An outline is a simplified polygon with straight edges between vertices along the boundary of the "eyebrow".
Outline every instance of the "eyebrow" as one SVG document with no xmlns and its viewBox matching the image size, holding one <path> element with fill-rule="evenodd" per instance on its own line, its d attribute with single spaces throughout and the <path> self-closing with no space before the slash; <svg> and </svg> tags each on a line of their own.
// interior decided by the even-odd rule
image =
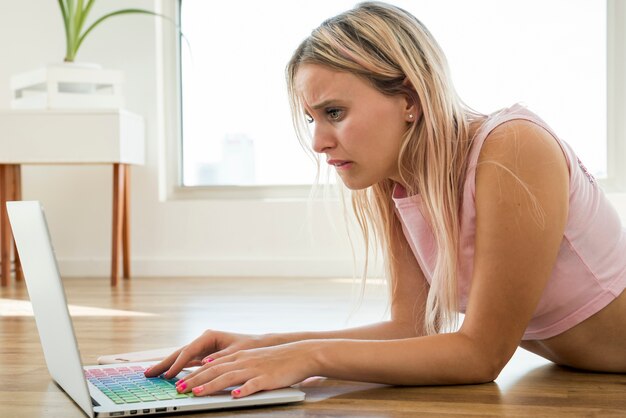
<svg viewBox="0 0 626 418">
<path fill-rule="evenodd" d="M 313 106 L 311 106 L 311 108 L 317 110 L 325 107 L 332 103 L 338 101 L 335 99 L 328 99 L 330 100 L 326 100 Z"/>
</svg>

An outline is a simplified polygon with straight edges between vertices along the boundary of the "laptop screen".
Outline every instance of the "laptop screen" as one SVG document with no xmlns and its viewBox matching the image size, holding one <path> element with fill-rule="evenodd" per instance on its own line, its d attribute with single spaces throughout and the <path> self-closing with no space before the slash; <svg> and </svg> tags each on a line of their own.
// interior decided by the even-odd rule
<svg viewBox="0 0 626 418">
<path fill-rule="evenodd" d="M 84 376 L 80 356 L 72 323 L 67 306 L 66 299 L 42 207 L 38 201 L 22 201 L 18 202 L 7 202 L 8 215 L 18 251 L 42 346 L 47 367 L 52 377 L 74 400 L 89 416 L 94 416 L 91 399 Z"/>
</svg>

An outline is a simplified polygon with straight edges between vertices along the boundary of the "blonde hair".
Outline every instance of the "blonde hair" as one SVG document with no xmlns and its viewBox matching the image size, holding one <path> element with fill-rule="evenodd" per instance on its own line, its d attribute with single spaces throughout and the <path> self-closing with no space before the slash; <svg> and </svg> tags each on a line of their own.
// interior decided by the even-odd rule
<svg viewBox="0 0 626 418">
<path fill-rule="evenodd" d="M 409 13 L 397 7 L 379 2 L 363 2 L 354 8 L 324 22 L 297 48 L 287 67 L 287 82 L 294 124 L 301 142 L 306 143 L 308 132 L 304 118 L 303 104 L 295 85 L 295 79 L 299 66 L 306 63 L 322 65 L 338 71 L 348 72 L 364 78 L 375 88 L 385 95 L 407 95 L 422 108 L 422 117 L 406 131 L 398 158 L 399 173 L 409 195 L 419 193 L 436 242 L 437 257 L 426 304 L 423 333 L 432 334 L 457 327 L 458 321 L 457 278 L 457 260 L 459 249 L 460 219 L 459 214 L 468 153 L 470 148 L 469 127 L 471 120 L 482 116 L 469 109 L 459 98 L 452 84 L 445 56 L 435 40 L 423 24 Z M 365 189 L 352 191 L 352 206 L 366 242 L 366 261 L 372 228 L 374 242 L 379 242 L 383 251 L 387 271 L 391 278 L 396 274 L 396 263 L 392 249 L 402 231 L 392 198 L 395 183 L 390 179 L 386 179 Z"/>
</svg>

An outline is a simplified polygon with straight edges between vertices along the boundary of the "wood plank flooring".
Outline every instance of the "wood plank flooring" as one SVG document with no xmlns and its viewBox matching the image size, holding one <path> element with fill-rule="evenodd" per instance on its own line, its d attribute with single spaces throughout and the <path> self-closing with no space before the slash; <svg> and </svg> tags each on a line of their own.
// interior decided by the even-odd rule
<svg viewBox="0 0 626 418">
<path fill-rule="evenodd" d="M 100 355 L 186 344 L 206 328 L 255 333 L 303 330 L 336 329 L 380 320 L 386 315 L 385 286 L 377 283 L 368 286 L 362 307 L 350 317 L 358 287 L 348 279 L 282 278 L 134 278 L 113 289 L 106 278 L 73 278 L 63 280 L 84 364 L 93 364 Z M 438 416 L 587 417 L 626 416 L 626 375 L 586 373 L 559 367 L 520 349 L 495 382 L 481 385 L 438 387 L 397 387 L 314 378 L 299 385 L 308 394 L 305 402 L 294 405 L 183 415 L 218 417 L 393 417 Z M 82 417 L 82 412 L 50 379 L 45 365 L 25 286 L 22 281 L 0 290 L 0 417 Z"/>
</svg>

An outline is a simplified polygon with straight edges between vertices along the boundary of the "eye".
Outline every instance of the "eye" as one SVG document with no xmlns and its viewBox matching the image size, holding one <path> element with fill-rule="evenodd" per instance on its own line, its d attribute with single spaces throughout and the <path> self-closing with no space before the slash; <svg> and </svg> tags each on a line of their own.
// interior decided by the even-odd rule
<svg viewBox="0 0 626 418">
<path fill-rule="evenodd" d="M 334 108 L 330 108 L 325 111 L 328 116 L 332 121 L 336 121 L 340 120 L 343 115 L 343 111 L 342 109 Z"/>
<path fill-rule="evenodd" d="M 307 113 L 307 114 L 304 115 L 306 121 L 310 124 L 314 122 L 314 120 L 312 116 Z"/>
</svg>

